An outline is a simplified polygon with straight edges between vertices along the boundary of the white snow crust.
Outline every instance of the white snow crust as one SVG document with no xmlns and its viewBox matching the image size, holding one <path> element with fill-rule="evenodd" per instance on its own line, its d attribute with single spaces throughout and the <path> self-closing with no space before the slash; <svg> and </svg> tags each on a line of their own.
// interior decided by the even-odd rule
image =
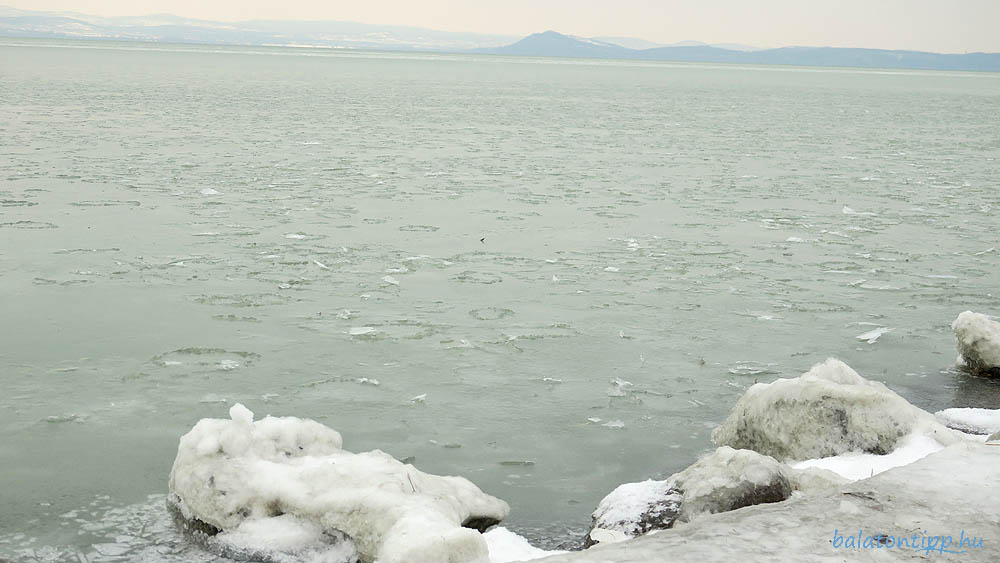
<svg viewBox="0 0 1000 563">
<path fill-rule="evenodd" d="M 989 435 L 1000 431 L 1000 409 L 966 408 L 950 408 L 935 413 L 936 417 L 950 427 L 969 433 Z"/>
<path fill-rule="evenodd" d="M 854 481 L 868 478 L 893 468 L 902 466 L 912 463 L 944 448 L 938 441 L 930 437 L 917 433 L 913 433 L 900 440 L 895 450 L 885 455 L 878 455 L 860 452 L 849 452 L 825 458 L 807 460 L 790 464 L 794 469 L 816 468 L 829 470 L 846 479 Z"/>
</svg>

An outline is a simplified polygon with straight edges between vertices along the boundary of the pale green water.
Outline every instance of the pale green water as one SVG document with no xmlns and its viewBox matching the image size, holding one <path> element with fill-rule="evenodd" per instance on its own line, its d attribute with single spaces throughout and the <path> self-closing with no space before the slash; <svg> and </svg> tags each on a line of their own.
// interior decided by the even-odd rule
<svg viewBox="0 0 1000 563">
<path fill-rule="evenodd" d="M 179 439 L 200 417 L 222 417 L 236 400 L 258 413 L 315 418 L 341 431 L 348 450 L 382 449 L 429 472 L 464 475 L 513 506 L 509 527 L 549 546 L 580 537 L 598 500 L 619 483 L 677 472 L 710 446 L 709 433 L 752 381 L 794 376 L 828 356 L 838 357 L 922 407 L 1000 406 L 1000 389 L 956 372 L 950 322 L 964 309 L 999 314 L 1000 75 L 764 68 L 153 45 L 0 40 L 0 546 L 0 557 L 61 559 L 78 552 L 97 560 L 192 557 L 168 531 L 160 499 Z M 872 345 L 854 337 L 879 326 L 893 329 Z"/>
</svg>

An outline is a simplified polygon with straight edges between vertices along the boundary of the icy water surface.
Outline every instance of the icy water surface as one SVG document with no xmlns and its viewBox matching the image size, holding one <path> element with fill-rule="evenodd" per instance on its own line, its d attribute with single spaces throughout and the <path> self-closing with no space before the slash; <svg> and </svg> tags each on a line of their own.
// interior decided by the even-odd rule
<svg viewBox="0 0 1000 563">
<path fill-rule="evenodd" d="M 513 505 L 508 527 L 548 547 L 581 538 L 597 501 L 618 484 L 679 471 L 710 446 L 709 434 L 751 383 L 796 375 L 832 355 L 928 410 L 957 406 L 1000 407 L 1000 388 L 957 373 L 950 322 L 964 309 L 1000 314 L 1000 162 L 1000 75 L 807 69 L 339 52 L 287 49 L 0 40 L 0 528 L 0 558 L 65 560 L 198 559 L 200 552 L 176 537 L 162 504 L 179 437 L 201 417 L 223 417 L 237 400 L 257 413 L 315 418 L 343 433 L 348 450 L 382 449 L 431 473 L 463 475 Z"/>
</svg>

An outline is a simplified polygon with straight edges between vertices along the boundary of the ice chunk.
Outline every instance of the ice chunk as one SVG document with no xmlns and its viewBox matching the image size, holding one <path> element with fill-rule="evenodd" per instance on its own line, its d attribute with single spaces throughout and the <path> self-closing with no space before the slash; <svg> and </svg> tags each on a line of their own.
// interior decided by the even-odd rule
<svg viewBox="0 0 1000 563">
<path fill-rule="evenodd" d="M 356 560 L 357 553 L 353 542 L 342 534 L 332 536 L 318 524 L 295 516 L 286 514 L 276 517 L 246 520 L 233 530 L 220 533 L 209 540 L 209 545 L 226 558 L 242 561 L 265 561 L 279 563 L 342 563 Z"/>
<path fill-rule="evenodd" d="M 856 336 L 856 339 L 865 341 L 869 344 L 874 344 L 882 335 L 892 331 L 893 328 L 880 327 L 873 330 L 864 333 L 860 335 Z"/>
<path fill-rule="evenodd" d="M 633 383 L 624 380 L 617 377 L 610 381 L 613 387 L 606 393 L 610 397 L 622 397 L 627 396 L 630 391 L 634 387 Z"/>
<path fill-rule="evenodd" d="M 751 386 L 738 402 L 727 419 L 711 433 L 715 444 L 748 449 L 784 460 L 800 460 L 827 457 L 851 451 L 885 454 L 893 450 L 900 439 L 914 432 L 925 434 L 943 445 L 951 445 L 962 438 L 937 421 L 931 414 L 912 405 L 881 383 L 866 380 L 841 361 L 831 358 L 797 378 L 777 380 L 769 384 L 761 383 Z"/>
<path fill-rule="evenodd" d="M 488 560 L 487 546 L 479 531 L 462 526 L 484 529 L 502 520 L 510 510 L 506 503 L 484 493 L 465 478 L 432 476 L 402 463 L 378 450 L 355 455 L 341 449 L 341 434 L 316 422 L 292 417 L 281 418 L 267 417 L 254 423 L 252 413 L 240 404 L 230 409 L 231 420 L 203 419 L 182 437 L 169 479 L 170 503 L 188 523 L 223 534 L 234 544 L 260 548 L 259 544 L 246 544 L 258 531 L 276 523 L 294 528 L 298 538 L 315 538 L 316 526 L 328 535 L 346 534 L 353 540 L 362 561 L 386 563 L 477 563 Z"/>
<path fill-rule="evenodd" d="M 845 205 L 842 210 L 842 213 L 846 215 L 872 216 L 874 216 L 877 214 L 870 212 L 858 212 L 849 206 Z"/>
<path fill-rule="evenodd" d="M 991 320 L 985 315 L 969 311 L 965 311 L 959 315 L 952 324 L 952 328 L 956 335 L 958 350 L 966 365 L 972 372 L 983 375 L 1000 376 L 1000 323 Z"/>
</svg>

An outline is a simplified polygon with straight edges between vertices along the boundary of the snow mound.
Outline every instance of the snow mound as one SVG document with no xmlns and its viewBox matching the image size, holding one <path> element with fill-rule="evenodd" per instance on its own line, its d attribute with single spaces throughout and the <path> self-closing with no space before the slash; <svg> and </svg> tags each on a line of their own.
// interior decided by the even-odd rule
<svg viewBox="0 0 1000 563">
<path fill-rule="evenodd" d="M 867 380 L 841 361 L 830 358 L 797 378 L 777 380 L 769 384 L 755 384 L 744 394 L 725 421 L 712 432 L 712 439 L 716 444 L 751 450 L 783 460 L 799 460 L 828 457 L 851 451 L 886 454 L 894 449 L 901 438 L 915 432 L 928 436 L 946 446 L 959 441 L 960 437 L 935 419 L 933 415 L 912 405 L 881 383 Z"/>
<path fill-rule="evenodd" d="M 488 547 L 480 532 L 503 519 L 510 512 L 507 503 L 486 494 L 465 478 L 428 475 L 378 450 L 355 455 L 342 449 L 341 434 L 316 422 L 292 417 L 270 417 L 254 422 L 252 412 L 239 403 L 230 409 L 230 420 L 202 419 L 181 439 L 169 479 L 169 501 L 187 523 L 219 541 L 251 552 L 270 551 L 292 554 L 304 548 L 312 561 L 338 561 L 331 550 L 344 550 L 343 542 L 329 542 L 344 533 L 352 540 L 363 562 L 398 563 L 477 563 L 489 561 Z M 318 559 L 322 544 L 327 544 L 327 559 Z"/>
<path fill-rule="evenodd" d="M 952 328 L 956 335 L 958 351 L 965 365 L 970 371 L 981 375 L 1000 376 L 1000 323 L 991 320 L 985 315 L 969 311 L 965 311 L 959 315 L 952 324 Z"/>
</svg>

